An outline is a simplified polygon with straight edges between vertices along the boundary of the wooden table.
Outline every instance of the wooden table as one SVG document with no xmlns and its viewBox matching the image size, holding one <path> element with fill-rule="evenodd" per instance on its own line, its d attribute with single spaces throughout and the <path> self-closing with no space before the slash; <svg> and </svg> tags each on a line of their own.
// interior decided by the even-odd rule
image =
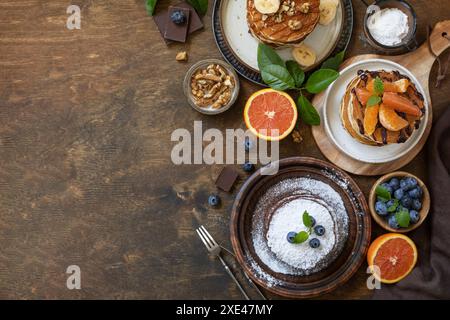
<svg viewBox="0 0 450 320">
<path fill-rule="evenodd" d="M 210 27 L 210 14 L 205 17 L 205 30 L 192 36 L 188 43 L 166 46 L 141 0 L 78 0 L 73 2 L 82 8 L 81 30 L 67 30 L 66 25 L 68 1 L 20 0 L 1 0 L 0 8 L 0 298 L 118 298 L 122 299 L 161 298 L 237 299 L 242 297 L 219 263 L 208 257 L 193 228 L 203 223 L 220 242 L 229 247 L 229 216 L 234 194 L 220 193 L 224 206 L 214 211 L 207 206 L 207 196 L 216 191 L 214 180 L 222 165 L 173 165 L 170 159 L 172 131 L 177 128 L 193 129 L 193 120 L 202 120 L 204 128 L 244 128 L 242 113 L 244 101 L 259 87 L 241 78 L 241 96 L 234 107 L 220 117 L 203 116 L 189 107 L 182 93 L 182 79 L 190 64 L 206 58 L 220 58 Z M 424 41 L 426 26 L 448 17 L 447 0 L 411 1 L 419 18 L 418 39 Z M 281 156 L 310 156 L 323 158 L 313 140 L 309 127 L 302 126 L 303 143 L 295 144 L 290 137 L 281 143 Z M 323 298 L 368 298 L 371 293 L 365 287 L 366 274 L 364 266 L 346 285 Z M 362 40 L 362 19 L 365 8 L 361 1 L 354 1 L 355 27 L 347 56 L 373 51 Z M 431 89 L 435 118 L 450 104 L 450 79 L 446 79 L 440 89 Z M 82 290 L 67 290 L 65 269 L 70 265 L 81 266 Z M 426 179 L 426 163 L 423 152 L 404 169 Z M 366 194 L 374 178 L 354 177 Z M 175 56 L 179 50 L 188 50 L 189 63 L 176 63 Z M 160 1 L 159 10 L 176 1 Z M 375 226 L 374 235 L 382 231 Z M 240 170 L 242 181 L 247 176 Z"/>
</svg>

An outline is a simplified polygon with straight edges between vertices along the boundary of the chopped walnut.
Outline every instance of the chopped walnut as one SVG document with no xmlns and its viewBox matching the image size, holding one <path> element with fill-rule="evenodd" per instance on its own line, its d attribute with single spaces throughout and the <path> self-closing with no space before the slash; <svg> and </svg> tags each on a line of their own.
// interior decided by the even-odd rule
<svg viewBox="0 0 450 320">
<path fill-rule="evenodd" d="M 298 20 L 289 20 L 288 25 L 290 29 L 296 31 L 294 30 L 298 30 L 302 28 L 302 22 Z"/>
<path fill-rule="evenodd" d="M 268 15 L 264 14 L 262 16 L 262 21 L 266 21 L 268 19 Z"/>
<path fill-rule="evenodd" d="M 300 6 L 299 11 L 305 14 L 307 14 L 309 12 L 310 8 L 310 3 L 306 2 L 307 3 L 304 3 Z"/>
<path fill-rule="evenodd" d="M 175 59 L 177 60 L 175 61 L 186 61 L 188 60 L 188 56 L 186 51 L 180 51 L 182 52 L 178 52 Z"/>
<path fill-rule="evenodd" d="M 302 136 L 301 136 L 299 131 L 297 130 L 293 130 L 291 135 L 293 139 L 294 143 L 301 143 L 303 140 Z"/>
</svg>

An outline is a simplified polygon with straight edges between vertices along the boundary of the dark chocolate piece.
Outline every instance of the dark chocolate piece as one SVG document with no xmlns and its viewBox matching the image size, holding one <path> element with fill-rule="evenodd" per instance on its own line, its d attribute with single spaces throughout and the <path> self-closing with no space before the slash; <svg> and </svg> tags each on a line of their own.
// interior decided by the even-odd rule
<svg viewBox="0 0 450 320">
<path fill-rule="evenodd" d="M 226 192 L 228 192 L 231 190 L 239 175 L 238 174 L 232 167 L 228 166 L 227 166 L 222 169 L 222 170 L 217 178 L 215 183 L 218 188 Z"/>
<path fill-rule="evenodd" d="M 193 7 L 186 2 L 182 2 L 176 5 L 176 7 L 179 7 L 189 9 L 190 13 L 189 25 L 188 34 L 190 34 L 203 28 L 203 23 L 200 17 L 197 13 Z"/>
<path fill-rule="evenodd" d="M 190 10 L 188 9 L 174 6 L 170 6 L 167 13 L 166 28 L 165 26 L 164 38 L 170 40 L 181 42 L 186 42 L 188 27 L 189 29 L 190 15 Z M 186 18 L 186 23 L 182 24 L 177 24 L 171 21 L 170 17 L 174 11 L 181 11 L 185 14 Z"/>
<path fill-rule="evenodd" d="M 153 17 L 155 23 L 161 35 L 166 43 L 167 44 L 173 43 L 169 40 L 164 38 L 165 29 L 167 22 L 167 21 L 169 18 L 167 14 L 167 11 L 158 11 Z"/>
</svg>

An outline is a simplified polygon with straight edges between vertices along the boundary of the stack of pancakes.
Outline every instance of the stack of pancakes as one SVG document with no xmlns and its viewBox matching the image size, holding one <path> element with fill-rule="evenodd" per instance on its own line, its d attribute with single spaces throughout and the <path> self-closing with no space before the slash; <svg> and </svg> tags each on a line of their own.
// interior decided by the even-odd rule
<svg viewBox="0 0 450 320">
<path fill-rule="evenodd" d="M 364 144 L 378 146 L 396 143 L 402 143 L 408 140 L 415 130 L 419 128 L 420 122 L 425 111 L 424 104 L 424 99 L 422 95 L 408 77 L 405 76 L 396 71 L 364 71 L 360 70 L 357 77 L 352 80 L 347 87 L 345 94 L 341 103 L 341 120 L 344 127 L 354 139 Z M 409 85 L 405 92 L 398 94 L 407 99 L 414 105 L 419 108 L 421 112 L 421 116 L 415 116 L 396 111 L 396 114 L 407 121 L 409 125 L 398 131 L 392 131 L 385 128 L 378 119 L 374 132 L 370 135 L 365 132 L 364 123 L 365 112 L 367 107 L 363 105 L 356 94 L 356 88 L 366 88 L 368 82 L 377 77 L 386 82 L 394 82 L 401 79 L 405 79 L 409 80 Z"/>
<path fill-rule="evenodd" d="M 275 46 L 281 46 L 297 44 L 301 42 L 312 32 L 319 21 L 320 17 L 320 9 L 319 11 L 320 0 L 286 0 L 282 2 L 277 12 L 269 15 L 265 15 L 259 12 L 255 7 L 254 0 L 247 0 L 247 20 L 250 31 L 254 37 L 267 44 Z M 306 4 L 308 8 L 306 13 L 301 9 Z"/>
</svg>

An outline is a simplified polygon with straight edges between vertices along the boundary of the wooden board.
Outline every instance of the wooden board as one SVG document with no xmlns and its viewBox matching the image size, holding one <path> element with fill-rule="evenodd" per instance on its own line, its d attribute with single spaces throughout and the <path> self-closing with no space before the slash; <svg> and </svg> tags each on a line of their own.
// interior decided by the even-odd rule
<svg viewBox="0 0 450 320">
<path fill-rule="evenodd" d="M 385 56 L 373 54 L 360 55 L 349 58 L 342 64 L 341 69 L 342 69 L 356 62 L 376 58 L 380 58 L 390 60 L 402 65 L 411 71 L 416 77 L 425 90 L 426 98 L 429 102 L 429 115 L 424 134 L 418 142 L 416 147 L 399 159 L 389 162 L 381 164 L 374 164 L 362 162 L 352 158 L 340 151 L 329 138 L 326 133 L 323 122 L 318 126 L 312 127 L 312 134 L 319 148 L 326 158 L 339 167 L 351 173 L 362 175 L 379 175 L 399 169 L 410 162 L 418 154 L 425 144 L 430 132 L 432 124 L 432 107 L 429 89 L 429 78 L 431 69 L 435 60 L 429 51 L 426 42 L 413 52 L 397 56 Z M 434 52 L 439 55 L 450 46 L 450 42 L 447 38 L 443 37 L 443 33 L 450 34 L 450 19 L 437 23 L 431 35 L 431 43 Z M 325 92 L 314 96 L 313 103 L 320 113 L 324 106 Z"/>
</svg>

